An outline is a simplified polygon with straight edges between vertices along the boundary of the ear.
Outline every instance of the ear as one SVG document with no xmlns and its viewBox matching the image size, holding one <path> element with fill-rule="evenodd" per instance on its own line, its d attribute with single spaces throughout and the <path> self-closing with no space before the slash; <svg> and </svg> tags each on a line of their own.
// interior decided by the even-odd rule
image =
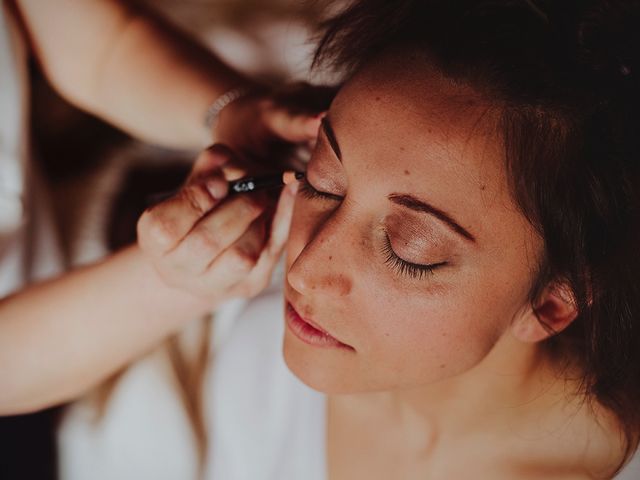
<svg viewBox="0 0 640 480">
<path fill-rule="evenodd" d="M 512 325 L 512 334 L 522 342 L 531 343 L 539 342 L 562 331 L 574 321 L 578 313 L 577 307 L 572 294 L 568 286 L 564 284 L 553 283 L 546 287 L 535 306 L 527 309 L 525 313 L 517 318 Z"/>
</svg>

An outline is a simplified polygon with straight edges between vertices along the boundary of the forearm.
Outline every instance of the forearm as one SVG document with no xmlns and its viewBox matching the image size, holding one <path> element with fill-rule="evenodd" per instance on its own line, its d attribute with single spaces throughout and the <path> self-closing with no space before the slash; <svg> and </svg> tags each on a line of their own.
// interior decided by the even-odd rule
<svg viewBox="0 0 640 480">
<path fill-rule="evenodd" d="M 137 247 L 131 247 L 99 264 L 73 272 L 56 280 L 29 288 L 0 302 L 0 415 L 19 413 L 39 409 L 74 398 L 148 350 L 189 321 L 206 312 L 209 306 L 189 294 L 165 286 Z"/>
<path fill-rule="evenodd" d="M 17 0 L 38 57 L 47 75 L 58 90 L 73 103 L 104 118 L 127 131 L 143 139 L 167 146 L 188 148 L 201 147 L 209 134 L 202 123 L 207 106 L 222 93 L 246 81 L 242 76 L 225 65 L 207 49 L 197 44 L 187 35 L 154 16 L 116 0 Z"/>
</svg>

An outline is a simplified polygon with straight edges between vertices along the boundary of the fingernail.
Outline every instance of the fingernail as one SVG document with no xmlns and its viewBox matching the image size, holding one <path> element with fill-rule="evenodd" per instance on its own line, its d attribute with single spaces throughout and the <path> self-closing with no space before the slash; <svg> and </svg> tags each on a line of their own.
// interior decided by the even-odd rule
<svg viewBox="0 0 640 480">
<path fill-rule="evenodd" d="M 222 199 L 226 195 L 228 187 L 226 183 L 219 180 L 208 180 L 205 184 L 207 189 L 212 196 L 215 200 Z"/>
</svg>

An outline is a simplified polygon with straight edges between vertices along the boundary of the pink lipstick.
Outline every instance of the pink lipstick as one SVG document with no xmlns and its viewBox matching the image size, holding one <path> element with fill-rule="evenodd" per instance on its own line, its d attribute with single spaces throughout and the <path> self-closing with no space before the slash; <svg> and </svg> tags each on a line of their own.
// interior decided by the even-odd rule
<svg viewBox="0 0 640 480">
<path fill-rule="evenodd" d="M 304 342 L 312 346 L 345 348 L 353 350 L 353 348 L 343 343 L 331 336 L 331 335 L 309 320 L 303 319 L 289 302 L 287 302 L 285 315 L 286 319 L 286 323 L 288 327 L 294 335 Z"/>
</svg>

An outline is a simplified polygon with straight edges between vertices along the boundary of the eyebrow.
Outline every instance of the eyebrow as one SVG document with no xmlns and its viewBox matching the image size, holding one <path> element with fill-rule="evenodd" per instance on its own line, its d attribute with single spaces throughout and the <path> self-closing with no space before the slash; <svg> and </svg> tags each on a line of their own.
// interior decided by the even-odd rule
<svg viewBox="0 0 640 480">
<path fill-rule="evenodd" d="M 421 213 L 426 213 L 435 217 L 445 223 L 449 228 L 469 241 L 476 242 L 475 237 L 468 231 L 462 227 L 447 214 L 441 210 L 409 194 L 390 194 L 387 198 L 391 201 L 399 205 Z"/>
<path fill-rule="evenodd" d="M 463 237 L 467 240 L 475 243 L 476 239 L 472 234 L 457 223 L 453 218 L 443 211 L 409 194 L 397 194 L 393 193 L 386 197 L 392 202 L 420 213 L 430 214 L 446 224 L 452 230 Z M 328 117 L 324 116 L 321 121 L 321 126 L 331 147 L 338 159 L 342 162 L 342 155 L 334 132 Z"/>
<path fill-rule="evenodd" d="M 342 157 L 340 149 L 335 134 L 328 118 L 326 116 L 321 119 L 321 126 L 325 134 L 332 149 L 339 160 L 342 161 Z"/>
</svg>

